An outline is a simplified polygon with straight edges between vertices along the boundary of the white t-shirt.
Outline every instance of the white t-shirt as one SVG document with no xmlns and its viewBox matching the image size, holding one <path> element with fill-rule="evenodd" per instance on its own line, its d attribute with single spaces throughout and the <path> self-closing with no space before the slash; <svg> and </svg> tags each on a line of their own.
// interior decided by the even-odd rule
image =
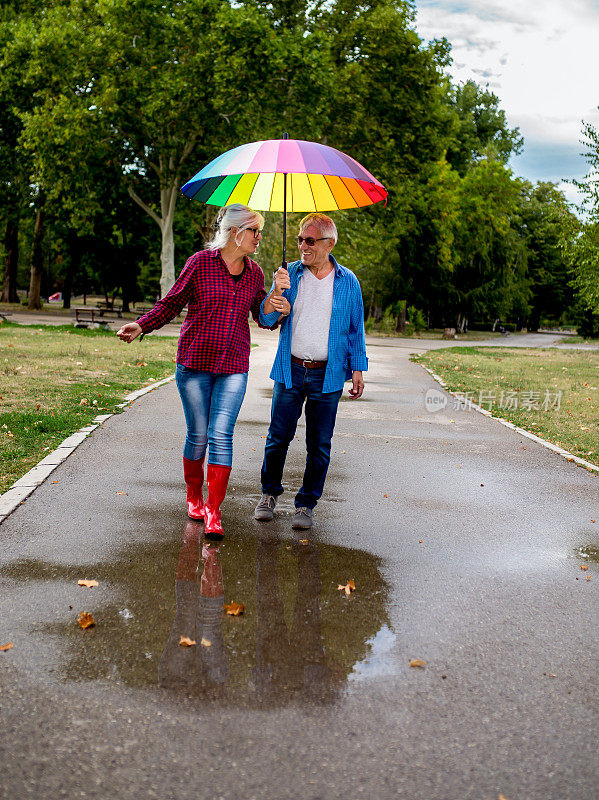
<svg viewBox="0 0 599 800">
<path fill-rule="evenodd" d="M 297 295 L 293 305 L 291 348 L 291 354 L 304 360 L 323 361 L 328 360 L 328 350 L 329 332 L 333 298 L 333 285 L 335 273 L 334 269 L 325 277 L 321 279 L 316 278 L 308 267 L 304 267 L 302 276 L 299 282 Z"/>
</svg>

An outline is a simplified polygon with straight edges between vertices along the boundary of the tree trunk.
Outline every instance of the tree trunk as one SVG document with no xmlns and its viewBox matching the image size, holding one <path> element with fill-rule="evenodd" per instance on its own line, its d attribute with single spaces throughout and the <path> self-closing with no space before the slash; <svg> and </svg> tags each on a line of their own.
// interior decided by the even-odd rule
<svg viewBox="0 0 599 800">
<path fill-rule="evenodd" d="M 28 309 L 33 310 L 39 310 L 42 308 L 41 297 L 41 284 L 43 273 L 43 252 L 42 248 L 44 233 L 45 214 L 43 205 L 41 205 L 37 211 L 33 237 L 29 293 Z"/>
<path fill-rule="evenodd" d="M 8 218 L 5 234 L 5 263 L 3 287 L 0 302 L 19 303 L 17 291 L 18 244 L 19 220 L 18 216 Z"/>
<path fill-rule="evenodd" d="M 175 281 L 174 258 L 174 246 L 173 223 L 172 218 L 165 218 L 161 227 L 162 237 L 161 259 L 162 269 L 160 282 L 161 292 L 161 298 L 165 296 L 171 289 Z"/>
</svg>

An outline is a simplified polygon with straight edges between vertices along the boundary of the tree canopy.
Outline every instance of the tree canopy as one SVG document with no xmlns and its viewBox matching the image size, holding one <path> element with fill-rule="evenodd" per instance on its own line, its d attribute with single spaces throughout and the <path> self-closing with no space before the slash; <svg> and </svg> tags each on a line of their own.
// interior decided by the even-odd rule
<svg viewBox="0 0 599 800">
<path fill-rule="evenodd" d="M 446 74 L 452 51 L 446 39 L 425 43 L 417 34 L 413 4 L 399 0 L 308 2 L 304 0 L 185 0 L 31 0 L 4 4 L 0 17 L 0 220 L 4 227 L 5 299 L 31 267 L 29 304 L 39 305 L 41 293 L 61 288 L 69 304 L 71 291 L 120 293 L 125 303 L 166 293 L 190 250 L 202 247 L 210 231 L 215 209 L 179 198 L 181 184 L 215 156 L 246 141 L 282 136 L 320 141 L 349 153 L 379 178 L 389 191 L 388 204 L 336 214 L 340 229 L 339 258 L 360 275 L 367 311 L 377 318 L 387 309 L 412 308 L 431 324 L 464 324 L 501 317 L 537 327 L 545 317 L 558 321 L 575 302 L 564 277 L 571 267 L 562 239 L 572 227 L 564 197 L 551 185 L 532 186 L 511 174 L 507 160 L 523 146 L 519 130 L 510 128 L 497 96 L 471 82 L 454 86 Z M 267 270 L 278 264 L 280 221 L 272 215 L 261 252 Z"/>
</svg>

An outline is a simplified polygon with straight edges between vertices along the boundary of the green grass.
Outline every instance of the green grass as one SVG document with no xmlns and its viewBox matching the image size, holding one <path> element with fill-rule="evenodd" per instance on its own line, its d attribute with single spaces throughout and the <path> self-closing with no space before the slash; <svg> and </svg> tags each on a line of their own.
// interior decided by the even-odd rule
<svg viewBox="0 0 599 800">
<path fill-rule="evenodd" d="M 586 338 L 581 336 L 574 335 L 564 337 L 557 342 L 562 344 L 577 344 L 581 343 L 588 344 L 599 344 L 599 339 L 595 338 Z"/>
<path fill-rule="evenodd" d="M 429 367 L 445 381 L 451 391 L 472 394 L 467 395 L 473 402 L 486 408 L 493 414 L 543 438 L 594 464 L 599 466 L 599 351 L 571 351 L 548 349 L 454 347 L 414 356 L 413 360 Z"/>
<path fill-rule="evenodd" d="M 4 491 L 65 438 L 100 414 L 114 413 L 126 394 L 173 373 L 176 350 L 176 339 L 164 337 L 147 337 L 128 345 L 117 339 L 114 333 L 101 330 L 76 329 L 72 326 L 23 326 L 4 322 L 0 326 L 0 492 Z"/>
</svg>

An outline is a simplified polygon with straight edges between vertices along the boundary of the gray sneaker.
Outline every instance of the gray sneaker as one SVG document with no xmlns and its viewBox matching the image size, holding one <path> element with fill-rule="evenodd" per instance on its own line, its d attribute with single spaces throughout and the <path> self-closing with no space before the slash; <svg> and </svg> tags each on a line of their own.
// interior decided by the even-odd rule
<svg viewBox="0 0 599 800">
<path fill-rule="evenodd" d="M 292 528 L 302 530 L 311 528 L 313 524 L 313 509 L 306 507 L 298 507 L 292 521 Z"/>
<path fill-rule="evenodd" d="M 255 508 L 254 515 L 254 519 L 262 521 L 269 521 L 273 519 L 275 509 L 277 502 L 277 498 L 267 494 L 263 494 L 262 498 Z"/>
</svg>

